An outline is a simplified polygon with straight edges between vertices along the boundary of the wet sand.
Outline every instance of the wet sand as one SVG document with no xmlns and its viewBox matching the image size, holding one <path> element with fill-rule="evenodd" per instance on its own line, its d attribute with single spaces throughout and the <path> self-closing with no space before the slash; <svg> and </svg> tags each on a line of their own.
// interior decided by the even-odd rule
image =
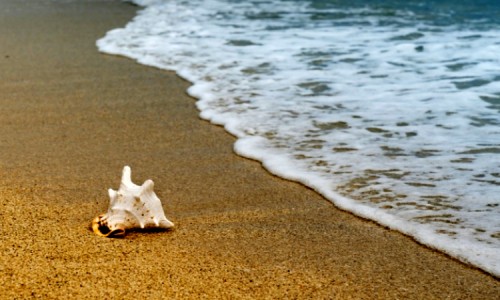
<svg viewBox="0 0 500 300">
<path fill-rule="evenodd" d="M 499 299 L 500 283 L 490 275 L 418 244 L 410 238 L 339 210 L 316 193 L 300 185 L 270 175 L 256 162 L 236 156 L 231 149 L 234 139 L 222 129 L 198 118 L 195 102 L 184 93 L 189 84 L 172 73 L 142 66 L 128 59 L 98 53 L 94 42 L 110 29 L 122 26 L 134 16 L 137 7 L 118 1 L 11 0 L 0 3 L 0 298 L 69 298 L 141 299 L 190 298 L 277 299 L 281 298 L 348 299 Z M 138 184 L 151 177 L 169 219 L 176 224 L 175 230 L 167 232 L 131 232 L 123 239 L 108 239 L 94 235 L 89 229 L 91 219 L 108 208 L 107 188 L 118 188 L 123 165 L 131 165 L 133 180 Z"/>
</svg>

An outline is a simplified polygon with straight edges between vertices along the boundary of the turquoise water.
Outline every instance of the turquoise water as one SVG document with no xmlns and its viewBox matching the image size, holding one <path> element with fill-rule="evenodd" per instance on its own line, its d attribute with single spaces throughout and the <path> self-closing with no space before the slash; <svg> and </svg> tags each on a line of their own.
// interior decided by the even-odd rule
<svg viewBox="0 0 500 300">
<path fill-rule="evenodd" d="M 124 28 L 111 31 L 97 43 L 100 51 L 131 57 L 144 64 L 175 71 L 194 84 L 188 92 L 197 98 L 201 117 L 223 126 L 238 138 L 234 148 L 238 154 L 258 160 L 271 172 L 279 176 L 300 182 L 316 190 L 339 207 L 414 237 L 418 241 L 500 276 L 500 31 L 499 4 L 489 1 L 233 1 L 224 0 L 188 1 L 138 0 L 134 2 L 147 6 Z"/>
</svg>

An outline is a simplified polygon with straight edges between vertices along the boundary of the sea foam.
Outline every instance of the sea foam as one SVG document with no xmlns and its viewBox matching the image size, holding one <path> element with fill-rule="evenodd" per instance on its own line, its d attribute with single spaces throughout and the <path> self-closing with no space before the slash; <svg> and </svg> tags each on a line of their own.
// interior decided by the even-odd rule
<svg viewBox="0 0 500 300">
<path fill-rule="evenodd" d="M 467 22 L 454 22 L 445 15 L 424 15 L 418 10 L 345 5 L 339 6 L 319 1 L 232 1 L 224 0 L 188 1 L 136 0 L 137 4 L 147 6 L 124 28 L 110 31 L 96 43 L 102 52 L 127 56 L 147 65 L 174 71 L 194 84 L 187 92 L 197 99 L 201 117 L 221 126 L 237 137 L 235 153 L 258 160 L 271 172 L 281 177 L 300 182 L 314 189 L 339 207 L 414 237 L 418 241 L 480 268 L 496 276 L 500 276 L 500 76 L 497 69 L 500 62 L 500 28 L 483 17 Z"/>
</svg>

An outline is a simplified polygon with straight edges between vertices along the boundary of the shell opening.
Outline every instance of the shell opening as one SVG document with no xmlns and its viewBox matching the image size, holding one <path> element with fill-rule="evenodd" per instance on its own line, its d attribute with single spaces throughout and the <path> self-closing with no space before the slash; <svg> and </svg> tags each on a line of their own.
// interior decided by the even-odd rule
<svg viewBox="0 0 500 300">
<path fill-rule="evenodd" d="M 113 230 L 110 229 L 105 222 L 102 222 L 102 219 L 103 215 L 102 215 L 95 217 L 92 223 L 92 228 L 94 233 L 100 236 L 112 238 L 120 238 L 124 237 L 126 232 L 124 228 L 120 226 L 117 226 L 117 228 Z"/>
</svg>

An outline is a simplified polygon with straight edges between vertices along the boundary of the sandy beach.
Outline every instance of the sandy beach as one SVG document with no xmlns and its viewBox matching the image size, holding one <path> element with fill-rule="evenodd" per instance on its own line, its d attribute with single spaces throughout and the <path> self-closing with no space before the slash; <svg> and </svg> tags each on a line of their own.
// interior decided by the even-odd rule
<svg viewBox="0 0 500 300">
<path fill-rule="evenodd" d="M 14 1 L 1 0 L 0 8 L 0 299 L 99 298 L 108 299 L 283 299 L 499 299 L 500 282 L 490 275 L 417 243 L 410 238 L 335 208 L 330 202 L 304 186 L 269 175 L 258 163 L 235 155 L 231 149 L 235 139 L 221 128 L 199 119 L 194 100 L 185 94 L 189 84 L 172 73 L 143 66 L 125 58 L 100 54 L 94 42 L 111 29 L 125 25 L 135 14 L 137 7 L 118 1 L 101 0 L 77 1 L 60 0 Z M 88 229 L 92 218 L 108 209 L 107 188 L 118 189 L 123 165 L 131 165 L 133 179 L 137 184 L 152 178 L 168 218 L 176 224 L 176 229 L 166 232 L 131 232 L 123 239 L 107 239 L 94 234 Z"/>
</svg>

